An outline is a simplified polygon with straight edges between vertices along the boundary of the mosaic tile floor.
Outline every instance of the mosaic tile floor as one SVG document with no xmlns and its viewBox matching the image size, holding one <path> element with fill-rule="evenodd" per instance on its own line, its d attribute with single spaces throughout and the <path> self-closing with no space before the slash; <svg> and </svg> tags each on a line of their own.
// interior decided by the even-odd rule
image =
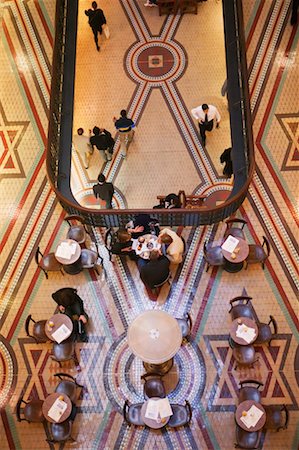
<svg viewBox="0 0 299 450">
<path fill-rule="evenodd" d="M 44 399 L 57 386 L 53 376 L 60 368 L 50 358 L 50 344 L 37 344 L 25 335 L 24 322 L 29 313 L 37 320 L 48 318 L 56 310 L 50 294 L 59 287 L 72 286 L 78 289 L 90 318 L 88 344 L 78 344 L 77 353 L 82 369 L 77 378 L 85 387 L 78 400 L 79 409 L 74 424 L 75 443 L 65 445 L 78 449 L 233 449 L 235 440 L 234 410 L 237 403 L 238 381 L 250 377 L 264 382 L 263 405 L 287 405 L 291 415 L 288 431 L 266 432 L 262 449 L 297 450 L 299 439 L 298 254 L 298 110 L 298 26 L 290 27 L 290 0 L 243 0 L 256 157 L 256 172 L 246 200 L 237 215 L 247 220 L 246 237 L 251 244 L 261 242 L 263 234 L 270 240 L 271 252 L 264 271 L 258 264 L 234 274 L 215 269 L 204 272 L 203 245 L 205 240 L 220 242 L 225 228 L 223 224 L 195 229 L 177 228 L 188 244 L 188 252 L 182 265 L 171 267 L 172 284 L 161 289 L 156 302 L 151 301 L 139 277 L 137 266 L 131 261 L 109 261 L 104 245 L 100 246 L 105 268 L 99 276 L 87 270 L 76 276 L 51 272 L 48 281 L 36 266 L 33 255 L 38 244 L 43 252 L 53 250 L 67 232 L 64 214 L 48 184 L 45 169 L 45 156 L 55 4 L 53 0 L 10 0 L 0 3 L 1 32 L 0 69 L 0 214 L 1 238 L 0 293 L 0 423 L 1 449 L 47 449 L 46 433 L 42 424 L 17 423 L 15 408 L 19 397 Z M 113 129 L 112 117 L 128 105 L 139 125 L 126 162 L 122 161 L 117 150 L 113 162 L 103 169 L 120 191 L 114 203 L 136 207 L 152 205 L 156 195 L 168 191 L 169 182 L 175 190 L 183 186 L 188 191 L 203 191 L 223 182 L 218 150 L 229 145 L 229 122 L 225 99 L 219 93 L 225 74 L 220 2 L 210 0 L 199 5 L 198 15 L 186 15 L 182 18 L 159 16 L 156 8 L 144 8 L 142 0 L 102 0 L 99 4 L 104 9 L 112 36 L 101 44 L 101 51 L 97 53 L 83 11 L 91 2 L 80 0 L 78 55 L 74 129 L 81 125 L 87 130 L 97 124 Z M 191 341 L 183 345 L 175 357 L 175 364 L 166 381 L 171 401 L 180 403 L 188 399 L 192 405 L 193 417 L 190 427 L 174 430 L 153 431 L 126 426 L 120 412 L 126 397 L 131 402 L 142 401 L 141 363 L 129 350 L 126 338 L 127 325 L 142 311 L 153 308 L 162 309 L 177 317 L 189 310 L 193 320 Z M 256 347 L 260 359 L 252 370 L 235 370 L 231 350 L 228 344 L 228 332 L 231 321 L 228 312 L 229 299 L 244 293 L 250 295 L 259 319 L 267 322 L 271 313 L 278 322 L 278 333 L 271 346 Z M 175 84 L 168 83 L 169 94 L 178 94 L 172 101 L 159 87 L 141 95 L 130 72 L 134 66 L 124 64 L 135 44 L 164 34 L 166 42 L 160 55 L 186 67 Z M 215 131 L 208 136 L 207 154 L 203 153 L 198 141 L 197 129 L 190 116 L 190 109 L 204 100 L 218 105 L 223 118 L 219 133 Z M 95 155 L 87 172 L 82 165 L 80 157 L 74 153 L 73 170 L 75 188 L 84 190 L 97 176 L 100 164 Z M 140 189 L 142 160 L 150 164 L 153 159 L 160 162 L 153 167 L 153 177 L 144 178 L 144 189 Z M 163 149 L 171 154 L 171 164 L 164 174 Z M 78 374 L 71 362 L 64 365 L 64 370 L 73 375 Z M 180 57 L 167 53 L 172 42 Z M 86 92 L 87 82 L 96 91 L 90 95 Z M 102 230 L 94 230 L 100 243 Z M 181 112 L 179 120 L 169 112 Z M 209 40 L 209 31 L 218 29 Z M 185 140 L 178 131 L 186 131 Z M 194 137 L 194 146 L 190 144 L 190 136 Z M 207 68 L 206 59 L 212 57 Z"/>
</svg>

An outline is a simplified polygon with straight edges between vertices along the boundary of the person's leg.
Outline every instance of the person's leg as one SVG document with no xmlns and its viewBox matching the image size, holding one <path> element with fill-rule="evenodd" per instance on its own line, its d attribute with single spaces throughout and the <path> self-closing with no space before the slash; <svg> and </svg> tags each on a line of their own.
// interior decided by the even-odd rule
<svg viewBox="0 0 299 450">
<path fill-rule="evenodd" d="M 109 149 L 107 149 L 104 151 L 107 159 L 109 162 L 112 158 L 112 156 L 110 152 L 109 153 Z"/>
<path fill-rule="evenodd" d="M 101 156 L 101 157 L 105 163 L 108 161 L 107 157 L 106 152 L 105 150 L 101 150 L 99 151 Z"/>
<path fill-rule="evenodd" d="M 203 124 L 199 123 L 200 137 L 201 135 L 202 144 L 205 145 L 206 139 L 206 133 L 205 135 L 206 128 L 204 122 Z"/>
<path fill-rule="evenodd" d="M 84 160 L 85 168 L 88 169 L 89 167 L 90 160 L 92 155 L 93 155 L 93 147 L 90 147 L 88 151 L 85 152 L 85 156 Z"/>
<path fill-rule="evenodd" d="M 123 157 L 126 157 L 127 155 L 127 146 L 126 137 L 126 133 L 122 133 L 120 132 L 119 134 L 121 146 L 121 153 Z"/>
<path fill-rule="evenodd" d="M 130 131 L 126 133 L 128 138 L 127 137 L 128 143 L 132 142 L 134 135 L 134 130 L 130 130 Z"/>
<path fill-rule="evenodd" d="M 109 200 L 106 201 L 106 209 L 113 209 L 112 206 L 112 198 L 109 202 Z"/>
<path fill-rule="evenodd" d="M 94 35 L 94 39 L 96 46 L 96 47 L 99 52 L 100 48 L 98 42 L 98 30 L 94 28 L 92 28 L 93 33 Z"/>
</svg>

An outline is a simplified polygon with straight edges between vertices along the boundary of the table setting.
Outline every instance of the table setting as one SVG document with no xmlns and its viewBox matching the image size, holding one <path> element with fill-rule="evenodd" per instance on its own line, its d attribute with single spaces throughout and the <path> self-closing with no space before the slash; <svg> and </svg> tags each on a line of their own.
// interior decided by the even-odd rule
<svg viewBox="0 0 299 450">
<path fill-rule="evenodd" d="M 150 257 L 150 252 L 153 250 L 160 250 L 161 246 L 161 245 L 157 240 L 157 236 L 150 234 L 146 234 L 148 235 L 141 236 L 137 239 L 132 239 L 133 243 L 132 244 L 132 249 L 135 251 L 136 255 L 144 259 L 149 259 Z"/>
</svg>

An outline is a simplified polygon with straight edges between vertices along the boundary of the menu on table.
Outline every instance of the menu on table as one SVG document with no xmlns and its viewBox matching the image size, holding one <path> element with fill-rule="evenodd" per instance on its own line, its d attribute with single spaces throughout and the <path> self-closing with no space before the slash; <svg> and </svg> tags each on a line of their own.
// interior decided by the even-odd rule
<svg viewBox="0 0 299 450">
<path fill-rule="evenodd" d="M 262 411 L 254 405 L 252 405 L 250 409 L 247 411 L 245 416 L 242 415 L 240 419 L 246 426 L 248 428 L 254 427 L 260 419 L 264 413 L 263 411 Z"/>
<path fill-rule="evenodd" d="M 51 407 L 48 412 L 48 416 L 53 420 L 56 422 L 58 422 L 63 414 L 67 408 L 67 403 L 62 400 L 58 398 L 57 398 Z"/>
<path fill-rule="evenodd" d="M 234 251 L 239 243 L 239 240 L 236 238 L 230 235 L 229 235 L 225 241 L 222 245 L 221 247 L 222 249 L 231 253 Z"/>
<path fill-rule="evenodd" d="M 147 418 L 154 420 L 162 419 L 170 416 L 173 414 L 171 406 L 169 402 L 169 399 L 167 397 L 162 399 L 156 400 L 148 400 L 145 416 Z"/>
<path fill-rule="evenodd" d="M 256 336 L 256 332 L 254 328 L 249 327 L 244 324 L 240 324 L 242 325 L 238 325 L 236 332 L 236 336 L 243 339 L 248 343 L 252 342 Z"/>
<path fill-rule="evenodd" d="M 64 324 L 62 324 L 56 331 L 52 333 L 52 336 L 53 338 L 58 344 L 69 337 L 71 333 L 71 330 Z"/>
<path fill-rule="evenodd" d="M 55 253 L 55 254 L 57 257 L 61 257 L 67 259 L 71 259 L 71 257 L 75 254 L 76 250 L 76 243 L 72 242 L 71 243 L 67 242 L 61 242 L 58 247 Z"/>
</svg>

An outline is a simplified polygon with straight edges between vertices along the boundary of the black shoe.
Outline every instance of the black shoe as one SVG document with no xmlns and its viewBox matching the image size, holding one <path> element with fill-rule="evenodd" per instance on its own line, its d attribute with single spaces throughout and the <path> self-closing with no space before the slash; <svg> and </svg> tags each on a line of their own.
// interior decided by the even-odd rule
<svg viewBox="0 0 299 450">
<path fill-rule="evenodd" d="M 98 45 L 96 45 L 97 50 L 99 53 L 100 49 L 100 46 Z"/>
</svg>

